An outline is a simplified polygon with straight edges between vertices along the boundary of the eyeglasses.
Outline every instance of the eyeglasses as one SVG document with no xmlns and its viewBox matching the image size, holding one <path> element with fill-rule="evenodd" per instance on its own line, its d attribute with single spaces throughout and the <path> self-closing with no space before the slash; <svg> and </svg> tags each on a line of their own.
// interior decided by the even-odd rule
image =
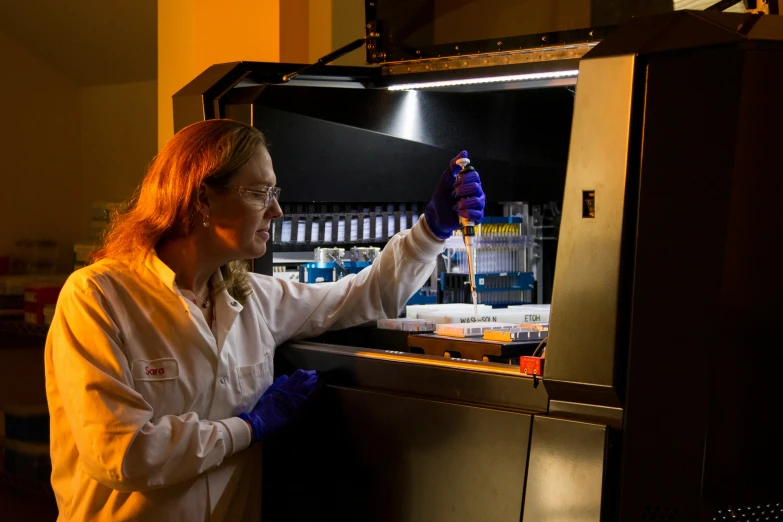
<svg viewBox="0 0 783 522">
<path fill-rule="evenodd" d="M 265 208 L 271 205 L 273 200 L 278 200 L 281 189 L 280 187 L 269 187 L 257 190 L 241 186 L 217 186 L 221 188 L 233 189 L 237 191 L 244 200 L 251 204 L 260 208 Z"/>
</svg>

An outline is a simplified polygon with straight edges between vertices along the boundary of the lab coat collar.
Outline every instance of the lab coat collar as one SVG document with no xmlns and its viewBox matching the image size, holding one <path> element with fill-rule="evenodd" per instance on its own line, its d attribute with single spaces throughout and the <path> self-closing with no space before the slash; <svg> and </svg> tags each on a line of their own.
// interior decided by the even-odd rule
<svg viewBox="0 0 783 522">
<path fill-rule="evenodd" d="M 222 349 L 226 338 L 238 315 L 243 309 L 243 305 L 237 300 L 232 297 L 224 287 L 218 294 L 213 296 L 215 319 L 216 319 L 213 331 L 217 342 L 218 354 Z M 218 269 L 211 279 L 212 287 L 214 288 L 223 282 L 222 272 Z"/>
<path fill-rule="evenodd" d="M 160 259 L 154 249 L 150 249 L 144 259 L 144 265 L 168 288 L 177 295 L 179 292 L 176 286 L 176 275 L 171 268 Z M 221 300 L 229 306 L 239 311 L 243 309 L 242 305 L 230 296 L 224 288 L 219 294 L 213 297 L 215 301 Z M 224 280 L 220 269 L 217 269 L 210 278 L 212 288 L 216 288 Z"/>
<path fill-rule="evenodd" d="M 213 297 L 214 311 L 216 319 L 214 328 L 219 352 L 222 347 L 226 337 L 237 317 L 243 309 L 242 304 L 231 296 L 225 288 Z M 179 295 L 175 282 L 176 275 L 157 255 L 154 249 L 150 249 L 144 259 L 144 265 L 168 288 L 175 294 Z M 215 288 L 222 283 L 224 279 L 219 268 L 211 277 L 212 288 Z M 188 304 L 183 301 L 183 305 L 187 308 Z"/>
<path fill-rule="evenodd" d="M 157 255 L 153 247 L 147 253 L 144 258 L 144 265 L 169 289 L 176 294 L 178 293 L 175 286 L 176 275 Z"/>
</svg>

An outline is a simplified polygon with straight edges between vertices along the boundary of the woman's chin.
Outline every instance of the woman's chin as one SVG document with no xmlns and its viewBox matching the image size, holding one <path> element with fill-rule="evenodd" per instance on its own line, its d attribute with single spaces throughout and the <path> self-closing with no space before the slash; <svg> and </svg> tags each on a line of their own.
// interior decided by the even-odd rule
<svg viewBox="0 0 783 522">
<path fill-rule="evenodd" d="M 266 253 L 267 249 L 266 242 L 259 243 L 257 240 L 251 247 L 247 249 L 248 253 L 251 254 L 247 257 L 252 258 L 257 258 L 261 257 Z"/>
</svg>

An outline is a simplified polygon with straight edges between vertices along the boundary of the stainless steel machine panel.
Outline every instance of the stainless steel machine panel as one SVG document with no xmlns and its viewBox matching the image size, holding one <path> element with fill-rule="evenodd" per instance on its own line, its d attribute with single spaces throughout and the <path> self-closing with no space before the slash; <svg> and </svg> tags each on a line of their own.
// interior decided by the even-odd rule
<svg viewBox="0 0 783 522">
<path fill-rule="evenodd" d="M 527 485 L 525 497 L 523 522 L 597 522 L 602 520 L 602 490 L 606 456 L 607 426 L 535 416 L 531 438 Z"/>
<path fill-rule="evenodd" d="M 278 372 L 290 373 L 296 368 L 309 368 L 327 374 L 330 382 L 335 385 L 370 389 L 387 393 L 410 395 L 434 400 L 457 402 L 528 413 L 541 413 L 547 411 L 549 399 L 543 386 L 533 378 L 521 374 L 517 366 L 461 360 L 450 360 L 439 357 L 369 349 L 356 349 L 301 341 L 289 343 L 278 349 L 275 359 L 275 367 Z"/>
<path fill-rule="evenodd" d="M 572 399 L 553 395 L 549 382 L 582 383 L 587 379 L 590 385 L 606 388 L 603 401 L 606 406 L 620 406 L 613 392 L 615 349 L 605 349 L 616 342 L 620 264 L 625 204 L 626 179 L 634 71 L 634 55 L 628 55 L 599 60 L 584 60 L 581 64 L 572 132 L 555 275 L 556 284 L 553 293 L 545 384 L 552 398 Z"/>
<path fill-rule="evenodd" d="M 316 419 L 310 419 L 305 427 L 265 447 L 265 502 L 264 520 L 348 520 L 382 522 L 476 522 L 517 522 L 520 518 L 532 415 L 341 387 L 327 387 L 320 400 Z M 311 483 L 307 479 L 311 471 L 321 475 Z"/>
</svg>

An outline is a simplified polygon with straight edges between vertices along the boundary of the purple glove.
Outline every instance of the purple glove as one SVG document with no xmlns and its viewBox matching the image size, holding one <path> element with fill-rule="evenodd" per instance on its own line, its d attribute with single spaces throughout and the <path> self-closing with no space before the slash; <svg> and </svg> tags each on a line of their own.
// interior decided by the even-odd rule
<svg viewBox="0 0 783 522">
<path fill-rule="evenodd" d="M 484 218 L 485 197 L 477 171 L 468 172 L 457 181 L 456 176 L 461 169 L 456 160 L 467 157 L 467 152 L 463 151 L 450 161 L 449 167 L 442 174 L 430 201 L 425 208 L 424 215 L 428 226 L 433 235 L 444 240 L 451 236 L 453 231 L 460 229 L 459 217 L 463 217 L 478 224 Z"/>
<path fill-rule="evenodd" d="M 265 441 L 269 436 L 283 427 L 288 421 L 301 407 L 306 401 L 318 382 L 318 377 L 315 371 L 307 371 L 298 369 L 289 377 L 284 375 L 275 380 L 271 386 L 266 390 L 256 405 L 250 413 L 243 413 L 238 416 L 251 425 L 253 434 L 253 441 Z"/>
</svg>

